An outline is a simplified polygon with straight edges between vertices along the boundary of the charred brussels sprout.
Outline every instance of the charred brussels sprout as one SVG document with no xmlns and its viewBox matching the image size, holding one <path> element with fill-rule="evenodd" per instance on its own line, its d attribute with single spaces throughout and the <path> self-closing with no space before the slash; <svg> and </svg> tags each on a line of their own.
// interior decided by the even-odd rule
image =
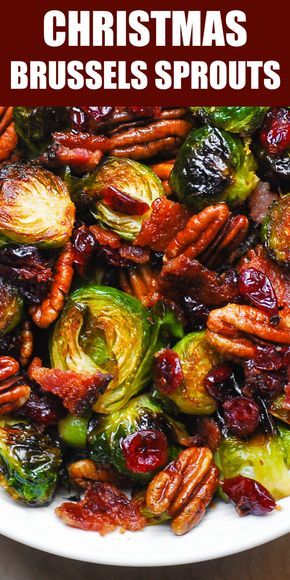
<svg viewBox="0 0 290 580">
<path fill-rule="evenodd" d="M 52 133 L 55 131 L 62 131 L 68 128 L 69 124 L 69 116 L 66 107 L 14 107 L 14 119 L 16 131 L 21 138 L 26 149 L 31 156 L 40 154 L 45 150 L 52 140 Z"/>
<path fill-rule="evenodd" d="M 262 225 L 262 239 L 271 257 L 282 265 L 290 266 L 290 193 L 271 204 L 266 217 Z"/>
<path fill-rule="evenodd" d="M 148 320 L 148 312 L 137 299 L 114 288 L 93 285 L 81 288 L 72 294 L 62 315 L 56 326 L 52 337 L 51 348 L 51 361 L 53 367 L 80 372 L 84 371 L 94 373 L 98 370 L 112 374 L 113 378 L 105 392 L 99 398 L 95 407 L 96 412 L 107 413 L 120 408 L 134 395 L 138 393 L 149 381 L 152 364 L 152 357 L 153 327 Z"/>
<path fill-rule="evenodd" d="M 81 192 L 81 197 L 91 204 L 93 214 L 100 222 L 126 239 L 133 240 L 140 231 L 143 219 L 148 217 L 152 203 L 155 199 L 164 195 L 162 184 L 158 177 L 146 166 L 130 159 L 109 157 L 95 171 L 84 178 L 79 183 L 75 182 L 74 190 Z"/>
<path fill-rule="evenodd" d="M 224 200 L 231 206 L 239 205 L 246 199 L 257 183 L 258 179 L 255 173 L 256 166 L 254 158 L 248 147 L 244 144 L 242 140 L 222 130 L 207 125 L 191 132 L 181 148 L 170 177 L 170 184 L 173 190 L 177 193 L 179 200 L 195 210 L 199 210 L 211 204 Z"/>
<path fill-rule="evenodd" d="M 37 166 L 20 163 L 4 167 L 0 172 L 0 244 L 15 242 L 23 244 L 32 244 L 44 248 L 53 248 L 62 246 L 67 242 L 71 235 L 74 221 L 75 211 L 74 205 L 69 196 L 67 188 L 62 180 L 49 171 Z"/>
<path fill-rule="evenodd" d="M 269 107 L 192 107 L 191 109 L 193 113 L 209 124 L 233 133 L 237 133 L 244 136 L 254 133 L 262 124 L 265 114 L 268 111 Z"/>
<path fill-rule="evenodd" d="M 172 400 L 182 413 L 193 415 L 207 415 L 213 413 L 216 409 L 216 404 L 213 398 L 207 392 L 204 385 L 204 380 L 209 371 L 220 362 L 220 356 L 211 347 L 206 341 L 205 332 L 195 332 L 187 335 L 183 338 L 174 346 L 173 350 L 178 356 L 181 367 L 181 379 L 176 384 L 176 388 L 166 390 L 166 383 L 164 389 L 158 387 L 158 380 L 156 385 L 160 393 Z"/>
<path fill-rule="evenodd" d="M 254 479 L 266 487 L 276 500 L 290 495 L 290 441 L 289 430 L 283 427 L 278 436 L 274 436 L 259 434 L 246 441 L 243 441 L 235 437 L 224 438 L 216 454 L 216 463 L 220 467 L 223 478 L 229 478 L 241 475 Z"/>
<path fill-rule="evenodd" d="M 20 322 L 22 314 L 23 302 L 16 289 L 5 282 L 0 278 L 0 337 L 9 332 Z"/>
<path fill-rule="evenodd" d="M 175 434 L 175 422 L 163 412 L 161 406 L 147 395 L 142 395 L 133 399 L 121 410 L 99 420 L 96 427 L 92 429 L 88 435 L 88 446 L 92 458 L 98 463 L 111 464 L 122 473 L 130 476 L 130 478 L 145 482 L 150 478 L 177 454 L 179 448 L 177 444 Z M 177 430 L 180 431 L 181 427 L 179 423 L 176 423 Z"/>
<path fill-rule="evenodd" d="M 41 506 L 50 502 L 55 491 L 62 460 L 61 452 L 59 447 L 50 435 L 40 433 L 33 427 L 29 425 L 21 423 L 12 424 L 9 422 L 0 426 L 0 485 L 15 499 L 32 506 Z"/>
</svg>

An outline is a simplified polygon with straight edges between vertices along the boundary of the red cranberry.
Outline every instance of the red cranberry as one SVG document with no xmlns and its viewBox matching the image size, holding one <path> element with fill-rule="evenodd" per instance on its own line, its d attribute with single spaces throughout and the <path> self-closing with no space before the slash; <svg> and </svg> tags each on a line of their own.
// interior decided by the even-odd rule
<svg viewBox="0 0 290 580">
<path fill-rule="evenodd" d="M 109 186 L 101 192 L 103 202 L 107 205 L 114 211 L 129 215 L 141 216 L 145 214 L 150 208 L 148 204 L 142 201 L 133 198 L 129 195 L 119 190 L 114 187 Z"/>
<path fill-rule="evenodd" d="M 76 132 L 83 132 L 87 130 L 87 117 L 84 111 L 80 110 L 82 109 L 78 107 L 70 107 L 69 111 L 72 131 Z"/>
<path fill-rule="evenodd" d="M 256 345 L 256 353 L 254 362 L 256 367 L 261 370 L 276 371 L 280 369 L 285 365 L 283 355 L 277 348 L 275 345 Z"/>
<path fill-rule="evenodd" d="M 206 375 L 205 380 L 205 387 L 210 396 L 211 396 L 218 401 L 222 402 L 225 401 L 229 394 L 232 390 L 232 384 L 231 380 L 233 377 L 233 366 L 229 363 L 224 363 L 217 366 Z"/>
<path fill-rule="evenodd" d="M 207 320 L 209 313 L 209 308 L 201 302 L 194 298 L 190 296 L 184 296 L 181 300 L 181 305 L 184 311 L 186 317 L 188 321 L 189 325 L 191 331 L 205 329 Z"/>
<path fill-rule="evenodd" d="M 236 397 L 227 401 L 223 405 L 225 423 L 226 427 L 235 435 L 239 437 L 245 437 L 251 434 L 258 426 L 260 419 L 260 410 L 258 404 L 254 401 L 246 397 Z"/>
<path fill-rule="evenodd" d="M 78 269 L 79 274 L 83 274 L 85 267 L 88 263 L 93 253 L 97 246 L 96 241 L 93 235 L 90 231 L 88 227 L 84 226 L 80 226 L 76 231 L 73 238 L 74 254 L 74 262 Z"/>
<path fill-rule="evenodd" d="M 160 392 L 169 395 L 173 394 L 181 385 L 184 379 L 181 363 L 178 354 L 174 351 L 170 349 L 162 349 L 156 356 L 154 362 L 154 381 L 157 388 Z"/>
<path fill-rule="evenodd" d="M 286 149 L 290 148 L 290 112 L 288 108 L 284 107 L 278 108 L 277 107 L 272 109 L 267 113 L 264 124 L 260 133 L 260 140 L 265 149 L 272 155 L 281 154 Z"/>
<path fill-rule="evenodd" d="M 263 516 L 275 509 L 276 503 L 273 497 L 267 489 L 260 483 L 252 479 L 240 475 L 229 479 L 225 479 L 222 485 L 223 490 L 235 504 L 237 512 L 241 516 L 252 514 L 252 515 Z"/>
<path fill-rule="evenodd" d="M 129 470 L 135 473 L 145 473 L 156 470 L 158 468 L 163 466 L 167 461 L 168 452 L 167 447 L 167 439 L 163 432 L 151 429 L 153 430 L 142 430 L 126 437 L 121 444 L 122 450 L 126 461 L 126 465 Z"/>
<path fill-rule="evenodd" d="M 109 106 L 105 107 L 83 106 L 82 105 L 81 110 L 85 112 L 87 116 L 92 118 L 95 121 L 104 121 L 108 119 L 111 115 L 113 111 L 113 107 L 109 107 Z"/>
<path fill-rule="evenodd" d="M 239 275 L 238 286 L 240 294 L 247 297 L 254 305 L 272 316 L 278 315 L 278 307 L 276 295 L 270 279 L 262 272 L 253 268 L 248 268 Z"/>
<path fill-rule="evenodd" d="M 49 393 L 43 393 L 39 394 L 32 392 L 28 400 L 18 414 L 28 419 L 39 425 L 46 427 L 50 425 L 55 425 L 64 415 L 64 410 L 59 398 Z"/>
</svg>

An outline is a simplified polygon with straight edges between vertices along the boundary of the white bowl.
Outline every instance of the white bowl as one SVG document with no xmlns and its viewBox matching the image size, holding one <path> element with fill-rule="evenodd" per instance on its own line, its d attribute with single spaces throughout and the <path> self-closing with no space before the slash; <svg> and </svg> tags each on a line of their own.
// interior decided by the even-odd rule
<svg viewBox="0 0 290 580">
<path fill-rule="evenodd" d="M 266 517 L 247 516 L 242 518 L 238 516 L 233 507 L 220 502 L 208 509 L 207 513 L 200 525 L 185 536 L 175 537 L 168 526 L 154 526 L 137 533 L 123 533 L 115 532 L 102 537 L 98 533 L 79 530 L 64 525 L 54 514 L 54 508 L 62 503 L 62 497 L 58 497 L 50 507 L 40 508 L 26 508 L 14 502 L 1 489 L 0 496 L 1 513 L 0 524 L 0 533 L 12 539 L 35 548 L 57 555 L 88 562 L 124 566 L 161 566 L 194 563 L 233 554 L 265 543 L 290 532 L 290 497 L 279 502 L 281 509 L 276 510 Z"/>
</svg>

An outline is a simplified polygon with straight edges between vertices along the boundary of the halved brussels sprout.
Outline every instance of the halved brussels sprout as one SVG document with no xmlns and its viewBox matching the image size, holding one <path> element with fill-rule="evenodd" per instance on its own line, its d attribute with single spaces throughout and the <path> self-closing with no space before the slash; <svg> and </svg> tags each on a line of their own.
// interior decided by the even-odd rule
<svg viewBox="0 0 290 580">
<path fill-rule="evenodd" d="M 216 454 L 215 460 L 221 471 L 221 475 L 225 478 L 229 478 L 241 475 L 254 479 L 266 487 L 276 500 L 290 495 L 290 464 L 289 460 L 290 456 L 290 441 L 289 430 L 283 428 L 278 436 L 273 436 L 261 434 L 257 435 L 246 441 L 233 437 L 224 438 Z"/>
<path fill-rule="evenodd" d="M 99 398 L 94 408 L 97 412 L 108 413 L 120 408 L 134 395 L 138 393 L 150 380 L 153 355 L 151 351 L 154 329 L 148 320 L 148 312 L 137 299 L 114 288 L 90 285 L 75 291 L 70 297 L 61 317 L 56 325 L 51 342 L 51 362 L 53 367 L 79 372 L 84 371 L 94 373 L 98 370 L 111 373 L 114 377 L 104 393 Z"/>
<path fill-rule="evenodd" d="M 5 282 L 0 278 L 0 337 L 7 333 L 11 331 L 20 322 L 22 314 L 23 304 L 23 300 L 19 295 L 16 289 Z"/>
<path fill-rule="evenodd" d="M 33 244 L 39 247 L 48 248 L 60 247 L 66 243 L 71 236 L 75 213 L 75 208 L 69 196 L 68 189 L 62 180 L 51 172 L 40 167 L 29 164 L 18 163 L 4 167 L 0 171 L 0 244 L 15 242 L 23 244 Z"/>
<path fill-rule="evenodd" d="M 14 425 L 12 420 L 0 425 L 0 485 L 15 499 L 32 506 L 41 506 L 50 502 L 54 493 L 58 479 L 62 460 L 61 452 L 59 447 L 50 435 L 38 432 L 35 428 L 30 425 L 22 423 L 15 423 Z"/>
<path fill-rule="evenodd" d="M 181 202 L 196 210 L 202 209 L 208 205 L 224 200 L 231 206 L 235 206 L 241 204 L 256 186 L 258 179 L 255 173 L 256 165 L 254 157 L 246 144 L 241 139 L 226 132 L 210 126 L 205 126 L 191 131 L 180 150 L 170 177 L 170 184 Z"/>
<path fill-rule="evenodd" d="M 290 262 L 290 193 L 271 204 L 265 219 L 262 225 L 262 231 L 261 231 L 263 242 L 271 257 L 282 265 L 289 266 Z"/>
<path fill-rule="evenodd" d="M 207 343 L 204 331 L 189 333 L 174 346 L 173 350 L 178 354 L 180 361 L 183 374 L 183 381 L 179 387 L 171 394 L 167 395 L 177 406 L 182 413 L 193 415 L 207 415 L 213 413 L 216 409 L 216 402 L 207 392 L 204 385 L 204 379 L 210 370 L 221 361 L 220 355 Z"/>
<path fill-rule="evenodd" d="M 124 408 L 105 417 L 99 419 L 96 426 L 88 433 L 88 446 L 92 459 L 99 463 L 108 463 L 114 466 L 120 472 L 129 476 L 133 479 L 144 482 L 153 477 L 155 473 L 176 456 L 180 449 L 177 442 L 175 427 L 178 434 L 182 431 L 187 435 L 183 426 L 172 419 L 164 413 L 159 403 L 153 400 L 146 394 L 132 399 Z"/>
<path fill-rule="evenodd" d="M 265 114 L 268 111 L 269 107 L 191 107 L 192 112 L 196 115 L 200 117 L 203 121 L 221 129 L 231 132 L 238 133 L 243 136 L 254 133 L 262 124 Z"/>
<path fill-rule="evenodd" d="M 95 171 L 77 182 L 73 180 L 71 184 L 75 195 L 81 191 L 81 198 L 91 203 L 93 215 L 103 224 L 127 240 L 134 240 L 141 228 L 143 220 L 148 217 L 153 201 L 165 194 L 159 178 L 146 166 L 131 159 L 108 157 L 99 165 Z"/>
<path fill-rule="evenodd" d="M 62 131 L 68 128 L 69 124 L 69 117 L 67 109 L 64 107 L 14 107 L 14 119 L 16 131 L 20 137 L 21 137 L 26 148 L 30 154 L 35 155 L 42 153 L 50 143 L 52 139 L 52 133 L 55 131 Z"/>
</svg>

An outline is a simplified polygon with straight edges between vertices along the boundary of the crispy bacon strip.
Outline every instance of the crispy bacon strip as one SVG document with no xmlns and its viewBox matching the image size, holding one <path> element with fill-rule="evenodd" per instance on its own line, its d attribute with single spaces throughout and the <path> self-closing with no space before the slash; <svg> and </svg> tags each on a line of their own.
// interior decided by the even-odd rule
<svg viewBox="0 0 290 580">
<path fill-rule="evenodd" d="M 125 530 L 136 531 L 143 529 L 146 524 L 146 520 L 142 515 L 138 506 L 133 500 L 129 500 L 125 494 L 112 484 L 97 482 L 89 486 L 82 500 L 78 502 L 66 502 L 56 509 L 57 516 L 67 525 L 77 528 L 90 531 L 96 531 L 103 535 L 112 531 L 118 527 Z"/>
<path fill-rule="evenodd" d="M 188 211 L 180 204 L 169 200 L 165 197 L 161 197 L 154 201 L 152 205 L 152 210 L 150 216 L 143 221 L 141 229 L 134 243 L 141 246 L 148 246 L 153 250 L 163 252 L 169 243 L 175 236 L 186 224 L 188 217 Z"/>
<path fill-rule="evenodd" d="M 97 399 L 100 394 L 105 390 L 112 378 L 111 374 L 105 374 L 98 371 L 93 375 L 83 372 L 78 373 L 71 371 L 64 371 L 60 369 L 42 367 L 42 363 L 40 359 L 35 356 L 28 370 L 28 376 L 39 384 L 44 391 L 48 391 L 61 398 L 65 407 L 73 414 L 78 416 L 82 416 L 90 409 Z"/>
</svg>

